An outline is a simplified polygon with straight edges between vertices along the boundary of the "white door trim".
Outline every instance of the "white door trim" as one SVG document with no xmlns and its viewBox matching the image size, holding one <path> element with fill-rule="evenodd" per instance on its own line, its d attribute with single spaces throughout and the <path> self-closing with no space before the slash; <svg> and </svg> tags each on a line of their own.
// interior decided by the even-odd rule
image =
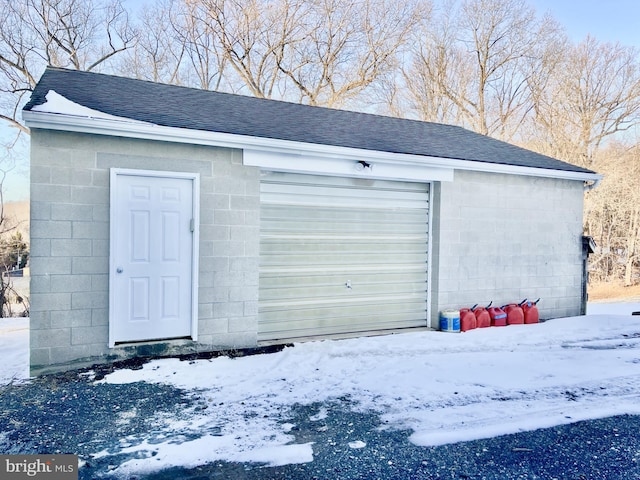
<svg viewBox="0 0 640 480">
<path fill-rule="evenodd" d="M 110 238 L 109 269 L 109 347 L 113 349 L 115 345 L 113 312 L 115 312 L 115 298 L 112 294 L 115 290 L 115 272 L 117 267 L 114 253 L 116 249 L 116 237 L 113 231 L 118 221 L 115 208 L 117 197 L 116 183 L 119 176 L 131 176 L 154 177 L 191 180 L 193 184 L 192 195 L 192 211 L 193 224 L 191 274 L 191 337 L 193 341 L 197 341 L 198 335 L 198 289 L 199 253 L 200 177 L 199 173 L 163 171 L 119 168 L 110 168 Z"/>
<path fill-rule="evenodd" d="M 428 234 L 427 269 L 427 326 L 434 329 L 435 325 L 432 321 L 432 313 L 431 311 L 432 305 L 433 263 L 433 226 L 434 198 L 435 182 L 429 182 L 429 198 L 428 221 L 428 229 L 427 236 Z"/>
</svg>

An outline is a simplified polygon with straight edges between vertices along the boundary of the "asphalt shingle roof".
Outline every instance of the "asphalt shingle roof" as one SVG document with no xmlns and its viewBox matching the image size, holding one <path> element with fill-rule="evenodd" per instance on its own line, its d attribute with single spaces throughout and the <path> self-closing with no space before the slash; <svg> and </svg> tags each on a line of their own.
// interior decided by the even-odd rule
<svg viewBox="0 0 640 480">
<path fill-rule="evenodd" d="M 42 76 L 24 110 L 29 110 L 46 102 L 45 95 L 51 90 L 78 104 L 109 114 L 164 126 L 336 146 L 405 154 L 409 154 L 564 171 L 590 173 L 594 172 L 455 126 L 333 109 L 169 85 L 115 76 L 49 67 Z"/>
</svg>

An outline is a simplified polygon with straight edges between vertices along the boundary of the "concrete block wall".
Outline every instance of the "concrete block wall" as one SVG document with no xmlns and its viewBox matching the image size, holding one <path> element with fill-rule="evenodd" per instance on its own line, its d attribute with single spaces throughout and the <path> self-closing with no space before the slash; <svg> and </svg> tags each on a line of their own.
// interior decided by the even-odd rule
<svg viewBox="0 0 640 480">
<path fill-rule="evenodd" d="M 205 350 L 255 346 L 257 330 L 259 230 L 259 169 L 242 166 L 242 152 L 238 150 L 33 129 L 31 139 L 31 365 L 33 374 L 147 354 L 186 353 Z M 200 174 L 200 230 L 198 342 L 184 340 L 108 348 L 109 210 L 109 169 L 114 167 L 149 170 L 196 172 Z"/>
<path fill-rule="evenodd" d="M 576 315 L 580 314 L 582 265 L 581 260 L 581 237 L 583 229 L 583 182 L 566 180 L 465 171 L 455 171 L 454 182 L 442 182 L 436 190 L 434 213 L 434 282 L 432 288 L 432 326 L 440 310 L 490 303 L 501 305 L 526 298 L 534 300 L 540 297 L 539 309 L 542 318 L 549 318 Z"/>
</svg>

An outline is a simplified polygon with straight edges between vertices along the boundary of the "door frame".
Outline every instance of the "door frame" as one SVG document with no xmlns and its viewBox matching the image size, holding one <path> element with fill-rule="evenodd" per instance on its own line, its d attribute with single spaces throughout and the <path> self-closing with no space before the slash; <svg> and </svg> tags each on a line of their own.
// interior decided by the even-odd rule
<svg viewBox="0 0 640 480">
<path fill-rule="evenodd" d="M 193 223 L 191 273 L 191 339 L 197 342 L 198 334 L 198 289 L 199 255 L 200 179 L 199 173 L 116 168 L 110 168 L 110 192 L 109 207 L 110 211 L 109 240 L 109 348 L 113 348 L 117 345 L 114 337 L 115 311 L 115 299 L 113 293 L 115 289 L 115 283 L 116 259 L 114 253 L 116 249 L 116 237 L 115 232 L 118 226 L 118 219 L 116 214 L 117 194 L 117 186 L 118 177 L 127 176 L 150 177 L 173 179 L 184 179 L 192 181 L 192 213 Z"/>
</svg>

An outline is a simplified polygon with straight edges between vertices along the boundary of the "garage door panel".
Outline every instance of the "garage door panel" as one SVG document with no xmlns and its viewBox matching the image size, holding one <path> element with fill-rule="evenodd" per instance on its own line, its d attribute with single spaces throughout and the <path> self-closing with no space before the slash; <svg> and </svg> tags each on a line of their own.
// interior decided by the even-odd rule
<svg viewBox="0 0 640 480">
<path fill-rule="evenodd" d="M 375 254 L 366 252 L 362 253 L 356 253 L 354 252 L 347 257 L 350 264 L 355 266 L 368 264 L 375 262 L 382 264 L 409 264 L 417 262 L 426 262 L 427 258 L 427 253 L 417 253 L 413 254 L 409 253 L 404 254 L 400 253 L 392 253 L 388 254 L 383 252 Z M 289 254 L 281 260 L 270 258 L 263 261 L 261 265 L 267 266 L 275 264 L 284 266 L 289 265 L 298 265 L 301 263 L 311 266 L 316 265 L 330 264 L 339 265 L 344 262 L 336 261 L 335 255 L 330 253 L 324 254 L 316 254 L 312 255 L 304 254 L 299 255 L 295 254 Z"/>
<path fill-rule="evenodd" d="M 310 325 L 314 322 L 332 324 L 344 323 L 353 324 L 356 317 L 361 318 L 370 317 L 370 318 L 401 314 L 406 318 L 418 318 L 424 323 L 424 305 L 422 296 L 418 295 L 408 296 L 392 296 L 388 295 L 385 302 L 381 302 L 379 297 L 365 297 L 359 300 L 349 299 L 330 301 L 307 302 L 303 300 L 296 302 L 286 302 L 287 310 L 285 314 L 279 309 L 285 304 L 281 302 L 267 302 L 263 309 L 265 325 L 283 323 L 292 325 L 296 322 L 301 322 Z M 336 321 L 343 316 L 349 316 L 348 321 Z"/>
<path fill-rule="evenodd" d="M 386 223 L 410 226 L 420 222 L 422 216 L 420 210 L 415 211 L 396 207 L 390 208 L 371 208 L 371 204 L 366 208 L 360 208 L 344 203 L 338 207 L 332 208 L 313 206 L 288 206 L 284 212 L 280 205 L 265 206 L 263 213 L 273 219 L 282 218 L 282 221 L 289 221 L 293 220 L 307 222 L 335 222 L 343 224 L 353 222 L 365 224 L 370 223 L 377 224 Z M 427 208 L 426 204 L 414 208 Z M 300 228 L 303 232 L 307 228 Z M 384 201 L 387 206 L 388 201 Z"/>
<path fill-rule="evenodd" d="M 422 216 L 421 210 L 409 211 L 393 208 L 364 209 L 345 203 L 339 207 L 333 208 L 325 208 L 310 206 L 303 207 L 289 206 L 283 209 L 283 205 L 265 207 L 262 213 L 274 222 L 270 227 L 277 227 L 278 220 L 288 225 L 293 221 L 304 223 L 297 228 L 289 229 L 293 232 L 298 231 L 307 231 L 307 223 L 317 223 L 321 225 L 325 223 L 343 225 L 348 225 L 355 221 L 359 224 L 383 224 L 400 225 L 409 228 L 418 224 Z M 420 209 L 427 208 L 426 205 Z"/>
<path fill-rule="evenodd" d="M 298 254 L 296 255 L 313 254 L 332 254 L 336 257 L 340 255 L 347 257 L 353 254 L 373 254 L 390 255 L 396 253 L 406 254 L 411 253 L 424 253 L 426 247 L 424 242 L 406 241 L 408 240 L 395 242 L 389 239 L 381 240 L 374 238 L 370 238 L 368 242 L 343 240 L 341 244 L 339 241 L 328 241 L 324 242 L 291 240 L 293 241 L 270 241 L 262 244 L 262 252 L 266 254 L 275 255 Z"/>
<path fill-rule="evenodd" d="M 311 286 L 307 285 L 300 286 L 300 284 L 291 285 L 286 287 L 265 288 L 264 293 L 261 298 L 265 301 L 276 299 L 309 299 L 326 297 L 336 299 L 341 297 L 348 298 L 354 295 L 385 295 L 389 294 L 423 292 L 416 286 L 422 279 L 410 279 L 410 281 L 401 282 L 397 280 L 391 283 L 385 282 L 379 282 L 375 283 L 370 279 L 361 279 L 348 277 L 347 281 L 352 288 L 345 287 L 346 282 Z"/>
<path fill-rule="evenodd" d="M 270 194 L 272 205 L 325 207 L 335 206 L 344 207 L 347 203 L 351 208 L 372 209 L 383 207 L 389 207 L 391 200 L 394 208 L 418 208 L 428 206 L 421 191 L 406 191 L 402 198 L 398 198 L 397 189 L 371 188 L 356 188 L 352 186 L 342 187 L 322 187 L 312 184 L 275 183 L 269 184 L 262 184 L 261 193 Z"/>
<path fill-rule="evenodd" d="M 273 265 L 289 265 L 293 263 L 304 265 L 326 264 L 338 266 L 342 264 L 358 265 L 363 263 L 368 264 L 414 264 L 427 261 L 427 251 L 426 238 L 419 242 L 413 239 L 399 238 L 395 241 L 389 238 L 380 241 L 376 236 L 372 236 L 367 239 L 351 240 L 346 239 L 321 241 L 313 239 L 308 240 L 294 239 L 288 241 L 284 239 L 263 241 L 261 248 L 261 265 L 265 267 Z"/>
<path fill-rule="evenodd" d="M 312 311 L 308 316 L 302 310 L 299 315 L 293 315 L 289 318 L 279 318 L 280 321 L 266 322 L 258 339 L 286 339 L 310 337 L 310 336 L 343 334 L 356 332 L 379 331 L 381 323 L 385 325 L 384 330 L 424 326 L 424 317 L 412 311 L 400 312 L 396 309 L 388 308 L 372 314 L 369 310 L 361 310 L 351 309 L 347 312 L 343 311 L 338 312 L 339 315 L 349 314 L 349 322 L 334 322 L 336 312 L 324 311 L 322 316 L 314 316 Z"/>
<path fill-rule="evenodd" d="M 269 340 L 425 326 L 427 321 L 428 221 L 429 203 L 428 184 L 308 176 L 281 173 L 264 175 L 261 184 L 261 230 L 259 328 L 259 340 Z"/>
<path fill-rule="evenodd" d="M 421 271 L 412 271 L 408 268 L 398 272 L 391 271 L 372 274 L 367 272 L 357 273 L 353 270 L 335 268 L 335 271 L 325 272 L 320 271 L 314 272 L 306 272 L 295 275 L 284 269 L 279 269 L 273 272 L 265 272 L 261 274 L 260 279 L 261 290 L 265 293 L 261 298 L 265 298 L 272 290 L 285 290 L 291 288 L 313 288 L 319 286 L 333 286 L 337 285 L 343 288 L 346 280 L 350 280 L 353 286 L 360 288 L 366 288 L 372 285 L 410 284 L 410 285 L 426 283 L 426 273 Z"/>
<path fill-rule="evenodd" d="M 385 223 L 381 221 L 375 222 L 337 221 L 328 221 L 320 222 L 310 218 L 299 219 L 291 218 L 285 219 L 273 219 L 268 232 L 265 232 L 266 235 L 282 234 L 287 231 L 289 236 L 294 237 L 302 232 L 306 232 L 310 235 L 322 235 L 337 234 L 351 236 L 358 238 L 364 235 L 379 235 L 384 236 L 397 235 L 397 232 L 402 231 L 406 235 L 413 235 L 424 234 L 417 225 L 413 224 L 389 223 Z"/>
</svg>

